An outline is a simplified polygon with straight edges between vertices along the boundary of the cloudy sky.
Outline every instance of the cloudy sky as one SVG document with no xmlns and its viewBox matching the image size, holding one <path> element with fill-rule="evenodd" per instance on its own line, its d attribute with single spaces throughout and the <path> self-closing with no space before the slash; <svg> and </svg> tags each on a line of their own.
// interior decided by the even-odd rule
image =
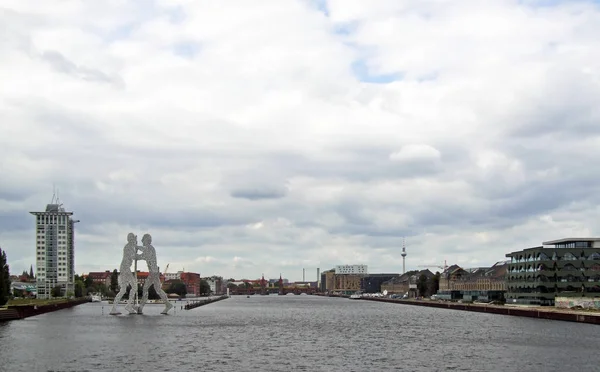
<svg viewBox="0 0 600 372">
<path fill-rule="evenodd" d="M 16 272 L 34 263 L 34 218 L 27 212 L 44 209 L 57 185 L 61 201 L 77 217 L 76 268 L 78 273 L 117 268 L 127 232 L 152 233 L 162 267 L 238 278 L 266 276 L 300 280 L 305 267 L 308 279 L 316 278 L 316 267 L 326 270 L 337 264 L 369 264 L 369 272 L 400 272 L 402 239 L 406 237 L 408 267 L 457 263 L 466 267 L 494 264 L 508 252 L 566 236 L 600 236 L 599 208 L 600 154 L 600 5 L 594 1 L 472 0 L 336 0 L 324 1 L 294 0 L 220 1 L 174 0 L 38 1 L 2 0 L 0 8 L 0 243 Z"/>
</svg>

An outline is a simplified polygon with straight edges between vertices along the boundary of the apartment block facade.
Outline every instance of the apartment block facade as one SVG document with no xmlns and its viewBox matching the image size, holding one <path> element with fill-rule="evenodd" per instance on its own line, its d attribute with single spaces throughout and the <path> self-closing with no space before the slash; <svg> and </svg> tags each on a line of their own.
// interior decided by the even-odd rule
<svg viewBox="0 0 600 372">
<path fill-rule="evenodd" d="M 72 218 L 73 212 L 65 211 L 61 204 L 48 204 L 44 212 L 29 212 L 35 216 L 36 258 L 37 297 L 41 299 L 51 298 L 53 288 L 61 287 L 61 297 L 74 293 L 74 266 L 75 262 L 74 225 L 77 221 Z"/>
<path fill-rule="evenodd" d="M 600 238 L 565 238 L 558 240 L 543 242 L 541 246 L 520 250 L 506 255 L 510 260 L 506 276 L 507 290 L 506 303 L 541 305 L 554 305 L 556 296 L 565 297 L 596 297 L 600 295 Z"/>
</svg>

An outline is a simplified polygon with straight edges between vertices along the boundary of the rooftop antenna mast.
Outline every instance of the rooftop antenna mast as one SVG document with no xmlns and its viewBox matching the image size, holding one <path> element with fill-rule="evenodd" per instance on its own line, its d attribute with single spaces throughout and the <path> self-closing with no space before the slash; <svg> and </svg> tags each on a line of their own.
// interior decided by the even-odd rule
<svg viewBox="0 0 600 372">
<path fill-rule="evenodd" d="M 59 189 L 57 189 L 56 192 L 56 203 L 58 206 L 60 212 L 62 205 L 62 203 L 60 202 L 59 193 Z"/>
</svg>

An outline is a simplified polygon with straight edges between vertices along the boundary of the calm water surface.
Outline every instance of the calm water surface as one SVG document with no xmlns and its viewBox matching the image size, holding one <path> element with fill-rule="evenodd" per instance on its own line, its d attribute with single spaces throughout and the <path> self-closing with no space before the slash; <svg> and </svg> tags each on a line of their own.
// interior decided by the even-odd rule
<svg viewBox="0 0 600 372">
<path fill-rule="evenodd" d="M 173 315 L 161 316 L 162 305 L 147 305 L 145 315 L 110 316 L 108 304 L 92 303 L 19 321 L 0 323 L 0 371 L 183 371 L 194 370 L 217 371 L 452 371 L 600 371 L 600 326 L 476 313 L 364 301 L 308 296 L 240 296 L 188 311 L 178 309 Z"/>
</svg>

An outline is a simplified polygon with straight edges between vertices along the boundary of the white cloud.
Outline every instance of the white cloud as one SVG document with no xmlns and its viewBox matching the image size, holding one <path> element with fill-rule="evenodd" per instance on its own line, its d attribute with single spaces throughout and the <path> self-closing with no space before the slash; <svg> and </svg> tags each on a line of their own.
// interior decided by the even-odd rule
<svg viewBox="0 0 600 372">
<path fill-rule="evenodd" d="M 399 151 L 390 154 L 390 160 L 395 161 L 405 161 L 436 160 L 440 158 L 441 154 L 438 150 L 431 146 L 422 144 L 413 144 L 402 147 Z"/>
<path fill-rule="evenodd" d="M 133 1 L 48 3 L 8 0 L 0 7 L 0 23 L 6 27 L 0 46 L 0 243 L 17 272 L 34 261 L 32 221 L 27 211 L 45 208 L 55 182 L 65 203 L 82 221 L 78 226 L 77 271 L 115 269 L 128 231 L 153 233 L 161 264 L 225 276 L 254 278 L 262 275 L 299 279 L 303 269 L 328 268 L 341 263 L 367 263 L 370 271 L 400 271 L 402 236 L 407 236 L 409 268 L 424 263 L 490 264 L 504 257 L 504 253 L 565 235 L 598 234 L 596 218 L 597 148 L 600 141 L 597 104 L 600 94 L 600 9 L 590 1 L 566 2 L 540 7 L 531 2 L 436 1 L 432 2 L 331 0 L 324 11 L 305 1 L 236 2 L 217 6 L 208 1 L 157 1 L 153 7 Z"/>
</svg>

